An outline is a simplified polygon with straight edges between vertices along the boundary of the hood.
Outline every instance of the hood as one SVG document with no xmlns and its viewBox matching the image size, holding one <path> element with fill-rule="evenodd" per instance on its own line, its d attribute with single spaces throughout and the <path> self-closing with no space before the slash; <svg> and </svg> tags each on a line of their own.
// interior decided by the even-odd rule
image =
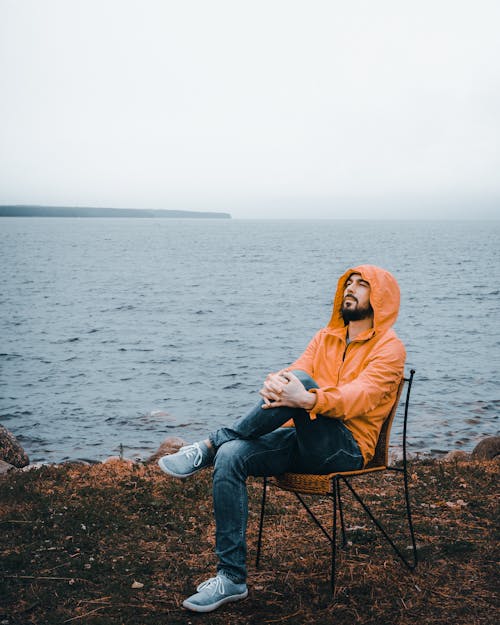
<svg viewBox="0 0 500 625">
<path fill-rule="evenodd" d="M 339 279 L 334 299 L 331 319 L 327 327 L 333 330 L 344 329 L 345 327 L 341 314 L 344 286 L 346 281 L 351 274 L 357 273 L 370 283 L 370 302 L 374 312 L 374 330 L 376 334 L 381 334 L 393 326 L 398 316 L 400 301 L 400 291 L 397 281 L 391 273 L 381 268 L 371 265 L 362 265 L 347 270 Z"/>
</svg>

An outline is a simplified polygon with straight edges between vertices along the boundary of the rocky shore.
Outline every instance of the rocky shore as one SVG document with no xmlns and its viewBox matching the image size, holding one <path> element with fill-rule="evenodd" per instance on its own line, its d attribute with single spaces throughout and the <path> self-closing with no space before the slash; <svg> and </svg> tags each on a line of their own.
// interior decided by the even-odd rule
<svg viewBox="0 0 500 625">
<path fill-rule="evenodd" d="M 25 451 L 12 433 L 0 424 L 0 476 L 12 470 L 28 470 L 41 467 L 45 463 L 38 463 L 32 466 Z M 500 457 L 500 436 L 485 438 L 479 442 L 470 454 L 462 450 L 451 450 L 439 460 L 443 462 L 447 462 L 459 460 L 464 461 L 469 459 L 474 460 L 493 460 Z M 157 451 L 145 460 L 145 464 L 156 462 L 161 456 L 175 452 L 183 445 L 188 443 L 179 437 L 168 437 L 162 442 Z M 118 460 L 123 460 L 130 463 L 135 462 L 119 456 L 110 456 L 103 463 Z M 67 461 L 63 464 L 94 464 L 89 461 L 76 460 L 74 461 Z"/>
<path fill-rule="evenodd" d="M 14 435 L 8 430 L 4 426 L 0 425 L 0 476 L 12 471 L 20 470 L 25 471 L 41 468 L 45 463 L 30 464 L 29 457 Z M 145 464 L 156 462 L 162 455 L 173 453 L 187 442 L 178 437 L 169 437 L 162 442 L 157 451 L 144 461 Z M 119 456 L 110 456 L 103 462 L 106 463 L 118 460 L 133 464 L 133 461 Z M 90 461 L 76 460 L 74 461 L 66 461 L 62 464 L 71 464 L 90 465 L 95 463 Z"/>
<path fill-rule="evenodd" d="M 0 625 L 83 623 L 87 625 L 186 625 L 198 618 L 179 607 L 184 597 L 193 592 L 194 586 L 214 573 L 215 562 L 210 469 L 182 482 L 165 476 L 156 465 L 156 456 L 175 451 L 184 441 L 168 438 L 161 449 L 143 464 L 116 457 L 99 464 L 69 463 L 39 466 L 34 471 L 9 436 L 7 446 L 2 430 L 2 453 L 10 467 L 0 478 Z M 254 566 L 262 481 L 249 480 L 250 517 L 248 526 L 249 598 L 202 617 L 205 624 L 235 625 L 283 623 L 296 625 L 339 624 L 404 625 L 421 623 L 464 625 L 497 623 L 497 543 L 494 535 L 498 525 L 498 438 L 484 440 L 471 456 L 452 452 L 445 461 L 412 459 L 410 463 L 410 488 L 419 557 L 418 569 L 410 574 L 387 548 L 356 503 L 347 497 L 345 507 L 348 547 L 341 552 L 335 604 L 331 602 L 328 590 L 329 546 L 290 493 L 271 489 L 261 569 Z M 401 532 L 402 497 L 399 475 L 389 474 L 374 479 L 369 475 L 359 478 L 358 485 L 372 506 L 382 517 L 404 550 L 410 539 Z M 319 500 L 314 509 L 328 521 L 331 512 L 329 501 Z M 478 459 L 482 453 L 494 459 Z"/>
</svg>

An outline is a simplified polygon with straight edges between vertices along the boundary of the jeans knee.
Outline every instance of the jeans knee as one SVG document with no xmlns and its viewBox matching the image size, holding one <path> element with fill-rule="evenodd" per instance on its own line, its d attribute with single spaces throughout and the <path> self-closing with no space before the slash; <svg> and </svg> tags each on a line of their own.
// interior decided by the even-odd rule
<svg viewBox="0 0 500 625">
<path fill-rule="evenodd" d="M 218 449 L 214 461 L 214 472 L 228 472 L 241 467 L 243 464 L 243 455 L 242 453 L 245 446 L 245 441 L 237 440 L 232 440 L 222 444 Z"/>
<path fill-rule="evenodd" d="M 306 389 L 314 388 L 318 388 L 318 385 L 314 379 L 308 374 L 304 371 L 299 369 L 295 369 L 291 371 L 300 381 Z"/>
</svg>

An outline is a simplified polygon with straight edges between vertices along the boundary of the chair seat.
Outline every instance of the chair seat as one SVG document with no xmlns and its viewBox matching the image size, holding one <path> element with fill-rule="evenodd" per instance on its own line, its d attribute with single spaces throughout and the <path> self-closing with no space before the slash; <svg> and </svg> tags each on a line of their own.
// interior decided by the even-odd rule
<svg viewBox="0 0 500 625">
<path fill-rule="evenodd" d="M 382 471 L 387 468 L 384 464 L 379 466 L 372 466 L 357 470 L 324 474 L 286 473 L 278 476 L 274 476 L 270 481 L 280 489 L 308 494 L 322 494 L 326 495 L 332 493 L 332 484 L 331 480 L 336 476 L 351 476 L 378 471 Z"/>
</svg>

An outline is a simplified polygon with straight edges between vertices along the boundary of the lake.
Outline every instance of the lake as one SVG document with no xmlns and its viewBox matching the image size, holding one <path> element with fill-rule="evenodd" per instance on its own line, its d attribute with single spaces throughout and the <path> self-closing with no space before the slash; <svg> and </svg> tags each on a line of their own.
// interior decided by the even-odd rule
<svg viewBox="0 0 500 625">
<path fill-rule="evenodd" d="M 394 273 L 402 290 L 402 303 L 396 331 L 407 347 L 407 369 L 417 369 L 410 415 L 410 452 L 436 455 L 451 449 L 471 450 L 481 437 L 498 434 L 500 349 L 498 332 L 500 280 L 500 222 L 150 219 L 102 218 L 0 218 L 0 422 L 15 434 L 33 461 L 57 462 L 70 458 L 103 459 L 121 449 L 126 457 L 143 458 L 152 453 L 166 436 L 175 435 L 190 441 L 244 413 L 257 399 L 256 392 L 266 374 L 290 363 L 301 353 L 316 330 L 328 323 L 337 278 L 346 268 L 363 263 L 378 264 Z"/>
</svg>

